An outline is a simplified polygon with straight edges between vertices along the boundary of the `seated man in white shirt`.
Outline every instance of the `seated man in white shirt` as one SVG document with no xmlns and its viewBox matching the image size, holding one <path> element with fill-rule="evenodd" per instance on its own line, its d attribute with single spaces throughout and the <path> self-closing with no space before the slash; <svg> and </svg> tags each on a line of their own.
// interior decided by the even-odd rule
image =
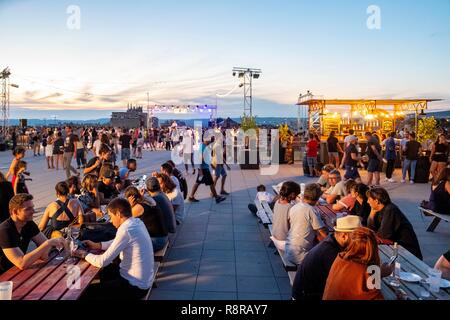
<svg viewBox="0 0 450 320">
<path fill-rule="evenodd" d="M 337 170 L 333 170 L 329 175 L 328 180 L 329 178 L 330 188 L 322 195 L 322 199 L 324 199 L 327 203 L 331 205 L 336 203 L 337 201 L 346 196 L 346 189 L 344 181 L 342 181 L 341 175 L 339 171 Z"/>
<path fill-rule="evenodd" d="M 86 292 L 83 298 L 87 300 L 139 300 L 146 296 L 147 292 L 152 286 L 154 271 L 154 254 L 151 239 L 147 230 L 144 224 L 141 220 L 132 217 L 132 208 L 128 201 L 124 199 L 118 198 L 110 202 L 107 209 L 112 224 L 118 229 L 116 237 L 113 241 L 100 243 L 96 243 L 89 241 L 84 242 L 85 246 L 92 250 L 106 250 L 103 254 L 99 255 L 92 254 L 82 250 L 76 251 L 74 255 L 84 259 L 95 267 L 104 268 L 100 274 L 100 283 L 91 285 Z M 113 262 L 120 257 L 120 266 Z"/>
</svg>

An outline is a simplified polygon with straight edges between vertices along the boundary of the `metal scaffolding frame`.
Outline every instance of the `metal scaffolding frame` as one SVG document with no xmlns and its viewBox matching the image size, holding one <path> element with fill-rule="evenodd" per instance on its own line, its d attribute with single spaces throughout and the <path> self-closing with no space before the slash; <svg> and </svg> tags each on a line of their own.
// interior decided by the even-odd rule
<svg viewBox="0 0 450 320">
<path fill-rule="evenodd" d="M 9 68 L 5 68 L 0 74 L 1 86 L 1 102 L 2 124 L 2 133 L 6 133 L 9 126 L 10 103 L 10 81 L 9 77 L 11 74 Z"/>
<path fill-rule="evenodd" d="M 240 84 L 240 87 L 244 87 L 244 115 L 246 116 L 248 115 L 253 116 L 253 79 L 258 79 L 262 73 L 261 69 L 244 68 L 236 67 L 233 70 L 233 76 L 239 75 L 237 76 L 244 81 Z"/>
</svg>

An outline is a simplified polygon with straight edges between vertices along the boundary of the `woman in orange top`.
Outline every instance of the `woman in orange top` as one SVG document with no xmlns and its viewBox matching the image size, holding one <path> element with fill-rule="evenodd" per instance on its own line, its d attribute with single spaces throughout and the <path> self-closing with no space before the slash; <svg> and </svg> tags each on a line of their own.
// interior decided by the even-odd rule
<svg viewBox="0 0 450 320">
<path fill-rule="evenodd" d="M 379 289 L 369 289 L 367 285 L 367 281 L 369 277 L 368 267 L 373 266 L 380 266 L 380 257 L 379 257 L 377 240 L 374 232 L 367 228 L 359 228 L 350 235 L 350 244 L 344 252 L 338 255 L 330 271 L 324 293 L 323 300 L 383 300 L 384 298 Z"/>
</svg>

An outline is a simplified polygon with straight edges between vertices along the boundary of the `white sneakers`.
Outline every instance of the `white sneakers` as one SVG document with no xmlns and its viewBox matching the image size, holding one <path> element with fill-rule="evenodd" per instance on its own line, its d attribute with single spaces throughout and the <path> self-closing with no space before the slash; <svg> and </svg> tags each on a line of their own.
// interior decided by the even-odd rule
<svg viewBox="0 0 450 320">
<path fill-rule="evenodd" d="M 412 185 L 416 183 L 414 181 L 410 181 L 411 186 Z"/>
<path fill-rule="evenodd" d="M 405 184 L 403 183 L 406 183 L 406 180 L 402 179 L 401 182 L 401 183 Z"/>
<path fill-rule="evenodd" d="M 388 179 L 388 182 L 393 183 L 397 182 L 395 180 L 391 178 L 392 179 Z"/>
</svg>

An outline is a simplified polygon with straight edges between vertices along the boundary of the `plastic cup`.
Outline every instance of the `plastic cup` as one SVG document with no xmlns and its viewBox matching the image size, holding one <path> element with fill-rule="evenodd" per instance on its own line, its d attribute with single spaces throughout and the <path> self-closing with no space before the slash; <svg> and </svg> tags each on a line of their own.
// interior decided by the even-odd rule
<svg viewBox="0 0 450 320">
<path fill-rule="evenodd" d="M 9 281 L 5 282 L 0 282 L 0 301 L 11 300 L 12 300 L 13 284 L 13 282 L 12 281 Z"/>
<path fill-rule="evenodd" d="M 428 272 L 429 276 L 430 291 L 434 293 L 439 293 L 440 289 L 441 280 L 442 276 L 442 272 L 441 271 L 436 269 L 430 268 Z"/>
<path fill-rule="evenodd" d="M 306 185 L 307 184 L 303 183 L 300 185 L 301 189 L 301 195 L 304 195 L 306 189 Z"/>
</svg>

